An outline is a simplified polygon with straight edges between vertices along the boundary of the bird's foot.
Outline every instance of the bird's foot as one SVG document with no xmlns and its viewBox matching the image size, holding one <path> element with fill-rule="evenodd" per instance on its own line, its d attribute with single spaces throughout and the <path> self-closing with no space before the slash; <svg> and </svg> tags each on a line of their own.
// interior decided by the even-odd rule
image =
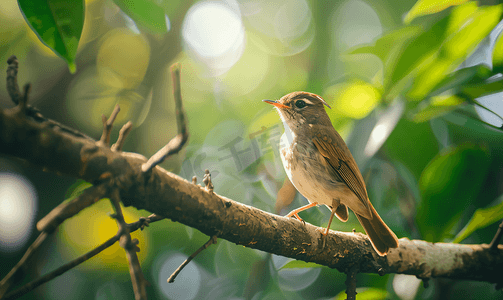
<svg viewBox="0 0 503 300">
<path fill-rule="evenodd" d="M 296 213 L 294 212 L 289 214 L 285 217 L 292 217 L 297 219 L 303 223 L 305 226 L 306 222 Z"/>
<path fill-rule="evenodd" d="M 327 228 L 321 227 L 317 227 L 316 230 L 324 236 L 324 237 L 328 235 L 329 229 Z"/>
</svg>

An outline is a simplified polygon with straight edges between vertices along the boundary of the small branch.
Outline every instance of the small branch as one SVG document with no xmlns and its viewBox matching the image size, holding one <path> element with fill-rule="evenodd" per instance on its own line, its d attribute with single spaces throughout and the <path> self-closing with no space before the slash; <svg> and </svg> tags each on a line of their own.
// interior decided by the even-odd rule
<svg viewBox="0 0 503 300">
<path fill-rule="evenodd" d="M 113 124 L 118 113 L 119 113 L 120 109 L 119 105 L 117 104 L 114 109 L 107 121 L 107 117 L 103 114 L 102 117 L 103 127 L 103 131 L 102 135 L 100 139 L 97 143 L 101 146 L 109 146 L 110 136 L 113 126 Z"/>
<path fill-rule="evenodd" d="M 119 240 L 119 233 L 117 235 L 111 238 L 102 244 L 92 250 L 72 261 L 45 275 L 33 281 L 10 293 L 6 295 L 5 299 L 15 299 L 27 293 L 41 285 L 49 281 L 75 267 L 93 257 L 109 247 Z"/>
<path fill-rule="evenodd" d="M 48 236 L 48 232 L 42 232 L 37 238 L 29 247 L 21 259 L 4 278 L 0 282 L 0 299 L 9 290 L 10 286 L 16 283 L 23 277 L 19 275 L 26 267 L 26 263 L 31 259 L 33 255 L 38 249 Z"/>
<path fill-rule="evenodd" d="M 128 121 L 121 129 L 119 133 L 119 136 L 116 143 L 111 146 L 111 149 L 112 151 L 121 152 L 126 138 L 132 128 L 132 122 L 130 121 Z"/>
<path fill-rule="evenodd" d="M 98 186 L 93 186 L 83 191 L 83 193 L 76 198 L 70 201 L 62 203 L 55 208 L 48 214 L 37 223 L 37 230 L 42 231 L 51 232 L 65 220 L 72 217 L 78 213 L 82 210 L 88 207 L 106 196 L 108 188 L 103 185 L 96 185 Z"/>
<path fill-rule="evenodd" d="M 21 94 L 17 80 L 18 69 L 19 63 L 16 56 L 12 55 L 7 62 L 9 65 L 7 71 L 7 89 L 12 101 L 18 106 L 22 115 L 26 114 L 29 93 L 31 89 L 31 84 L 26 84 L 23 89 L 25 93 Z"/>
<path fill-rule="evenodd" d="M 156 215 L 157 214 L 152 214 L 147 218 L 140 218 L 140 220 L 136 222 L 128 224 L 128 225 L 130 232 L 133 232 L 139 229 L 142 230 L 146 227 L 149 227 L 149 224 L 155 222 L 165 219 L 164 217 Z"/>
<path fill-rule="evenodd" d="M 117 234 L 99 246 L 68 263 L 49 273 L 40 278 L 35 280 L 12 292 L 6 295 L 6 299 L 15 299 L 25 294 L 56 277 L 61 275 L 73 268 L 97 255 L 98 254 L 114 244 L 120 239 L 120 231 Z M 21 260 L 0 283 L 0 289 L 4 291 L 4 282 L 7 281 L 16 274 L 17 270 L 24 264 L 34 251 L 32 248 L 39 246 L 48 234 L 44 231 L 30 247 Z M 126 224 L 130 232 L 133 232 L 139 229 L 143 230 L 144 227 L 151 223 L 153 223 L 164 219 L 164 217 L 153 214 L 146 218 L 142 218 L 134 223 Z M 0 291 L 0 299 L 6 291 L 2 293 Z M 44 239 L 41 239 L 42 235 Z"/>
<path fill-rule="evenodd" d="M 189 136 L 186 121 L 181 94 L 180 81 L 180 64 L 175 64 L 170 67 L 173 80 L 173 92 L 176 108 L 176 114 L 178 133 L 173 139 L 169 141 L 167 145 L 166 145 L 151 157 L 147 162 L 143 164 L 141 168 L 143 172 L 147 172 L 162 162 L 168 157 L 179 152 L 187 141 Z"/>
<path fill-rule="evenodd" d="M 7 90 L 10 96 L 12 101 L 17 105 L 18 105 L 21 98 L 23 98 L 23 97 L 19 89 L 19 88 L 17 80 L 18 66 L 19 64 L 16 56 L 12 55 L 7 61 L 8 65 L 7 74 Z"/>
<path fill-rule="evenodd" d="M 211 175 L 208 169 L 205 169 L 205 174 L 203 178 L 203 182 L 205 185 L 205 189 L 211 193 L 213 192 L 214 187 L 211 180 Z"/>
<path fill-rule="evenodd" d="M 138 258 L 136 253 L 140 251 L 137 238 L 132 241 L 129 228 L 125 221 L 120 204 L 119 192 L 117 189 L 109 196 L 115 211 L 114 218 L 116 219 L 119 229 L 121 247 L 125 249 L 127 260 L 128 260 L 129 270 L 136 300 L 147 300 L 146 289 L 146 281 L 143 275 Z"/>
<path fill-rule="evenodd" d="M 209 240 L 182 263 L 168 279 L 167 282 L 169 283 L 173 283 L 178 274 L 182 271 L 184 267 L 202 251 L 207 248 L 211 245 L 217 243 L 217 237 L 218 236 L 214 235 Z"/>
<path fill-rule="evenodd" d="M 353 265 L 349 270 L 347 273 L 347 278 L 345 282 L 346 286 L 346 288 L 347 300 L 356 300 L 356 293 L 357 295 L 356 288 L 356 276 L 358 272 L 358 270 L 357 265 Z"/>
<path fill-rule="evenodd" d="M 498 246 L 500 242 L 503 235 L 503 220 L 502 220 L 494 237 L 489 246 L 489 250 L 492 252 L 497 252 L 498 250 Z"/>
<path fill-rule="evenodd" d="M 24 87 L 24 91 L 23 96 L 18 100 L 20 100 L 18 106 L 22 115 L 26 115 L 26 111 L 28 107 L 28 97 L 31 90 L 31 86 L 30 84 L 26 84 Z"/>
</svg>

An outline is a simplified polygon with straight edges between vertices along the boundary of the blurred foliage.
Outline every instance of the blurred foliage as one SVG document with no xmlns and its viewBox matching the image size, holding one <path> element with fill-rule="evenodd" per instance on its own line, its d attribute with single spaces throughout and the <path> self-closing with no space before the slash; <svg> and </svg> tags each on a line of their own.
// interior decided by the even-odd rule
<svg viewBox="0 0 503 300">
<path fill-rule="evenodd" d="M 0 59 L 4 61 L 12 54 L 19 56 L 19 83 L 33 82 L 31 102 L 46 115 L 98 138 L 101 133 L 101 114 L 108 115 L 118 102 L 121 107 L 114 133 L 130 118 L 135 125 L 124 148 L 150 156 L 177 133 L 168 66 L 176 61 L 182 64 L 182 92 L 191 135 L 188 147 L 161 165 L 189 180 L 210 168 L 216 193 L 273 213 L 282 213 L 306 203 L 301 195 L 280 212 L 274 211 L 276 196 L 285 178 L 277 147 L 284 128 L 276 112 L 259 100 L 276 99 L 298 89 L 320 94 L 332 108 L 327 110 L 333 124 L 346 141 L 360 167 L 368 187 L 369 196 L 380 215 L 398 236 L 436 242 L 489 243 L 503 214 L 501 199 L 503 192 L 503 100 L 503 78 L 502 5 L 487 5 L 465 0 L 369 0 L 323 1 L 305 0 L 275 1 L 91 0 L 70 2 L 57 0 L 37 1 L 10 0 L 0 2 Z M 149 297 L 163 299 L 307 299 L 345 298 L 345 275 L 337 271 L 249 249 L 220 240 L 199 255 L 171 286 L 165 281 L 177 266 L 209 239 L 198 231 L 165 219 L 138 233 L 143 271 L 150 283 Z M 66 281 L 54 281 L 30 294 L 33 299 L 125 298 L 121 290 L 130 288 L 124 253 L 117 245 L 64 276 L 73 276 L 76 285 L 90 286 L 77 294 L 68 289 Z M 105 199 L 62 224 L 53 247 L 48 245 L 34 269 L 46 272 L 87 251 L 114 235 L 117 227 L 107 214 L 113 212 Z M 448 286 L 437 280 L 426 290 L 414 276 L 358 274 L 358 299 L 435 299 L 439 295 L 470 299 L 472 289 L 482 299 L 497 299 L 491 285 L 472 282 Z M 75 198 L 90 184 L 79 182 L 69 188 L 48 176 L 34 175 L 29 168 L 24 171 L 40 192 L 40 218 L 63 200 Z M 300 213 L 306 222 L 325 227 L 330 213 L 322 206 Z M 348 222 L 333 224 L 333 229 L 363 231 L 353 215 Z M 127 208 L 125 214 L 130 223 L 150 213 Z M 0 108 L 10 106 L 6 90 L 1 86 Z M 12 254 L 12 263 L 0 270 L 5 275 L 23 252 Z"/>
<path fill-rule="evenodd" d="M 498 204 L 485 208 L 481 208 L 476 210 L 472 216 L 470 220 L 462 230 L 458 233 L 453 241 L 454 243 L 458 243 L 462 241 L 469 236 L 474 232 L 479 229 L 484 228 L 490 225 L 503 219 L 503 203 L 500 196 L 498 200 Z"/>
<path fill-rule="evenodd" d="M 421 202 L 417 212 L 416 222 L 423 238 L 429 241 L 436 242 L 443 241 L 450 237 L 449 233 L 458 222 L 465 210 L 459 209 L 453 209 L 453 207 L 467 208 L 471 202 L 476 202 L 476 196 L 480 193 L 489 165 L 489 157 L 487 151 L 482 147 L 468 144 L 458 146 L 452 149 L 447 149 L 436 156 L 424 169 L 419 180 L 419 185 L 421 192 Z"/>
</svg>

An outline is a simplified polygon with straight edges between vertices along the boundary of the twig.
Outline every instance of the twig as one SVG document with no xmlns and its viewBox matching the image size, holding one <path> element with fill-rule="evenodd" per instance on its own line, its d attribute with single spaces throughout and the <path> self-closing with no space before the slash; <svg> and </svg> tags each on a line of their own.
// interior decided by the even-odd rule
<svg viewBox="0 0 503 300">
<path fill-rule="evenodd" d="M 81 256 L 68 263 L 45 275 L 33 281 L 10 293 L 6 295 L 5 299 L 15 299 L 27 293 L 41 285 L 49 281 L 82 263 L 98 254 L 102 251 L 111 246 L 119 240 L 119 234 L 116 235 L 97 247 Z"/>
<path fill-rule="evenodd" d="M 99 246 L 66 264 L 43 276 L 6 295 L 6 299 L 14 299 L 25 294 L 56 277 L 61 275 L 80 264 L 90 259 L 114 244 L 120 239 L 120 231 L 117 234 Z M 11 280 L 7 277 L 13 277 L 17 271 L 26 261 L 33 252 L 35 247 L 39 246 L 48 234 L 47 232 L 43 232 L 30 247 L 21 260 L 1 282 L 0 287 L 4 290 L 4 281 Z M 142 218 L 134 223 L 126 224 L 130 232 L 133 232 L 139 229 L 143 229 L 144 226 L 149 226 L 147 225 L 161 220 L 165 218 L 152 213 L 148 218 Z"/>
<path fill-rule="evenodd" d="M 168 279 L 167 282 L 169 283 L 173 283 L 178 274 L 182 271 L 184 267 L 202 251 L 207 248 L 211 245 L 217 243 L 217 236 L 215 235 L 210 238 L 208 242 L 207 242 L 196 251 L 182 263 Z"/>
<path fill-rule="evenodd" d="M 155 214 L 151 214 L 148 218 L 140 218 L 139 221 L 132 223 L 128 224 L 128 225 L 130 232 L 133 232 L 139 229 L 142 230 L 146 227 L 149 227 L 149 224 L 155 222 L 165 219 L 166 218 Z"/>
<path fill-rule="evenodd" d="M 26 114 L 28 100 L 28 96 L 31 89 L 31 84 L 26 84 L 23 89 L 25 93 L 21 94 L 17 80 L 17 76 L 19 63 L 16 56 L 12 55 L 7 62 L 9 65 L 7 71 L 7 89 L 12 101 L 18 106 L 22 115 Z"/>
<path fill-rule="evenodd" d="M 171 66 L 171 72 L 173 79 L 173 92 L 176 108 L 176 114 L 178 134 L 172 139 L 162 148 L 150 158 L 147 162 L 142 165 L 142 171 L 146 172 L 162 162 L 168 157 L 179 152 L 187 141 L 189 136 L 189 135 L 186 123 L 181 94 L 180 81 L 180 64 L 177 63 Z"/>
<path fill-rule="evenodd" d="M 126 255 L 128 262 L 129 270 L 136 300 L 147 300 L 146 289 L 146 281 L 143 275 L 138 258 L 136 253 L 140 251 L 137 239 L 131 239 L 130 230 L 125 221 L 120 205 L 119 190 L 115 189 L 110 195 L 110 199 L 115 211 L 114 218 L 116 219 L 119 229 L 121 247 L 125 249 Z"/>
<path fill-rule="evenodd" d="M 205 185 L 205 189 L 211 193 L 213 192 L 214 187 L 211 180 L 211 175 L 208 169 L 205 169 L 205 174 L 203 178 L 203 182 Z"/>
<path fill-rule="evenodd" d="M 26 84 L 24 87 L 24 91 L 23 96 L 18 100 L 20 100 L 18 106 L 22 115 L 25 115 L 28 107 L 28 97 L 31 90 L 31 86 L 30 84 Z"/>
<path fill-rule="evenodd" d="M 109 144 L 111 131 L 113 127 L 113 124 L 118 113 L 119 113 L 120 109 L 119 105 L 117 104 L 114 109 L 107 121 L 107 117 L 103 114 L 102 116 L 103 128 L 103 132 L 100 140 L 96 143 L 102 146 L 108 146 Z"/>
<path fill-rule="evenodd" d="M 503 220 L 502 220 L 494 237 L 489 246 L 489 250 L 492 252 L 497 252 L 498 250 L 498 246 L 503 235 Z"/>
<path fill-rule="evenodd" d="M 21 98 L 23 97 L 20 92 L 17 80 L 18 67 L 19 63 L 16 56 L 12 55 L 7 61 L 8 65 L 9 65 L 7 69 L 7 90 L 13 102 L 17 105 L 18 105 Z"/>
<path fill-rule="evenodd" d="M 122 151 L 122 148 L 124 144 L 126 138 L 132 128 L 132 122 L 130 121 L 128 121 L 121 129 L 119 133 L 119 136 L 116 143 L 111 146 L 111 150 L 114 151 L 118 152 Z"/>
<path fill-rule="evenodd" d="M 357 265 L 353 265 L 349 270 L 347 273 L 347 278 L 345 282 L 346 286 L 346 288 L 347 300 L 356 300 L 356 293 L 357 295 L 356 288 L 356 276 L 358 272 L 358 270 Z"/>
<path fill-rule="evenodd" d="M 104 185 L 97 185 L 89 188 L 83 191 L 83 193 L 76 198 L 70 201 L 62 203 L 55 208 L 48 214 L 37 223 L 37 230 L 42 231 L 51 232 L 65 220 L 72 217 L 87 207 L 88 207 L 101 199 L 107 194 L 107 187 Z"/>
<path fill-rule="evenodd" d="M 29 85 L 25 85 L 24 89 L 25 91 L 24 95 L 21 94 L 17 81 L 18 65 L 18 61 L 15 55 L 13 55 L 6 61 L 9 65 L 7 71 L 7 89 L 10 96 L 13 102 L 17 105 L 19 104 L 19 101 L 23 101 L 27 103 L 27 98 L 30 87 Z M 86 135 L 72 128 L 66 126 L 58 122 L 46 118 L 34 107 L 30 105 L 26 105 L 25 109 L 26 111 L 26 115 L 31 117 L 40 122 L 47 122 L 47 125 L 51 127 L 58 127 L 64 131 L 79 137 L 94 141 L 95 140 Z"/>
<path fill-rule="evenodd" d="M 19 276 L 20 272 L 26 268 L 26 264 L 38 249 L 43 242 L 47 238 L 48 234 L 47 232 L 42 232 L 37 238 L 29 247 L 21 259 L 4 278 L 0 282 L 0 299 L 8 291 L 11 285 L 16 283 L 23 276 Z"/>
</svg>

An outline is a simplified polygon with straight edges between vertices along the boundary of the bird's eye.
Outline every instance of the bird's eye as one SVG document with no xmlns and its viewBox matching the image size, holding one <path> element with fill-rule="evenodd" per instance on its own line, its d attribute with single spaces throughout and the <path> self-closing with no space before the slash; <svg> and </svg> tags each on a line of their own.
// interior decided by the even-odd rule
<svg viewBox="0 0 503 300">
<path fill-rule="evenodd" d="M 295 106 L 300 109 L 305 107 L 307 105 L 305 101 L 301 100 L 299 100 L 295 102 Z"/>
</svg>

